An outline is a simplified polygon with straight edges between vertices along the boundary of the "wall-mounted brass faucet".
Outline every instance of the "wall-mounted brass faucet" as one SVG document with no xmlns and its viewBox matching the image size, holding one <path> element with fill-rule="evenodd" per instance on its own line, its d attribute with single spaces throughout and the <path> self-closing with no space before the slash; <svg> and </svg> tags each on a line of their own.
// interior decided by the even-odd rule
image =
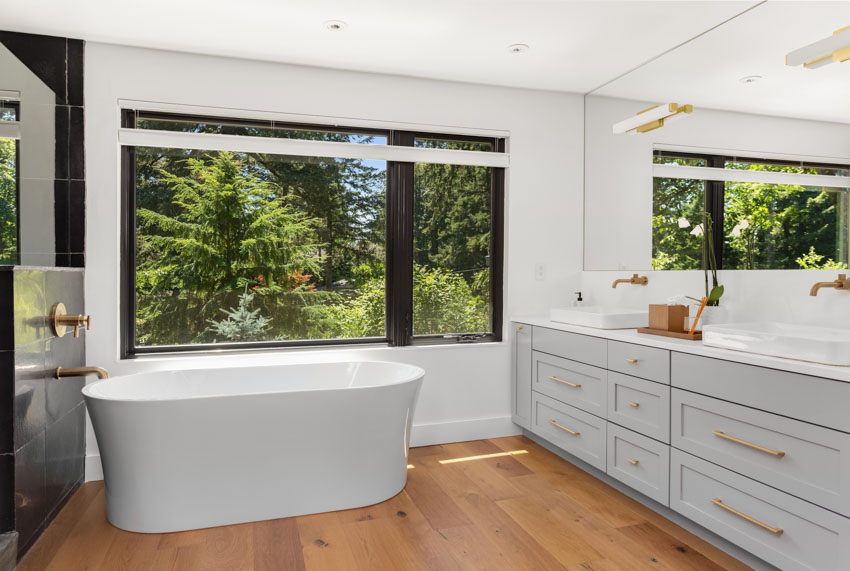
<svg viewBox="0 0 850 571">
<path fill-rule="evenodd" d="M 73 327 L 74 331 L 73 337 L 78 338 L 79 336 L 80 327 L 85 326 L 87 330 L 91 330 L 91 317 L 88 315 L 69 315 L 63 303 L 59 302 L 52 306 L 49 321 L 53 333 L 58 337 L 64 336 L 68 327 Z"/>
<path fill-rule="evenodd" d="M 100 379 L 104 379 L 109 377 L 108 373 L 104 368 L 91 366 L 89 367 L 83 367 L 69 368 L 57 367 L 54 373 L 56 379 L 68 377 L 95 375 Z"/>
<path fill-rule="evenodd" d="M 644 286 L 648 284 L 648 277 L 644 276 L 639 276 L 636 272 L 632 278 L 624 279 L 618 279 L 613 282 L 612 288 L 617 288 L 619 284 L 624 283 L 632 284 L 637 285 L 642 285 Z"/>
<path fill-rule="evenodd" d="M 850 290 L 850 279 L 847 278 L 847 274 L 840 274 L 837 280 L 830 282 L 819 282 L 813 285 L 810 291 L 810 296 L 817 296 L 820 289 L 825 288 L 832 288 L 840 290 Z"/>
</svg>

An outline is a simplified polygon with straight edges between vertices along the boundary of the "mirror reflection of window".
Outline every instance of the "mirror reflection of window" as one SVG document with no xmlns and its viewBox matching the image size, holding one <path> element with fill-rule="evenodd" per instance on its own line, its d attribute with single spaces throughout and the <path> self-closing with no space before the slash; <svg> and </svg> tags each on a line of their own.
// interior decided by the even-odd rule
<svg viewBox="0 0 850 571">
<path fill-rule="evenodd" d="M 846 269 L 850 260 L 850 231 L 848 223 L 850 216 L 850 189 L 847 184 L 850 166 L 815 162 L 727 157 L 719 155 L 698 156 L 656 151 L 653 160 L 654 165 L 670 165 L 682 167 L 704 167 L 710 164 L 719 170 L 715 175 L 696 169 L 691 179 L 685 170 L 673 177 L 653 177 L 653 268 L 659 270 L 702 269 L 703 230 L 709 216 L 716 233 L 722 232 L 717 253 L 719 267 L 726 269 Z M 742 171 L 740 179 L 729 170 Z M 712 192 L 721 195 L 712 200 Z"/>
<path fill-rule="evenodd" d="M 20 107 L 18 101 L 0 101 L 0 264 L 16 264 L 18 259 L 18 204 L 19 182 L 19 138 L 16 134 L 18 126 L 13 124 L 18 122 L 20 118 Z"/>
</svg>

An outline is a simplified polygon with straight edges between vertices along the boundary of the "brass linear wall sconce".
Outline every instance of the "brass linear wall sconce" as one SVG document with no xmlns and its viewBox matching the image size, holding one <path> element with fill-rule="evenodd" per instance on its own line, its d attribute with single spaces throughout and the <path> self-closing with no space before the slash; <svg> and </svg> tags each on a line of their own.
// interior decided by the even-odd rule
<svg viewBox="0 0 850 571">
<path fill-rule="evenodd" d="M 632 134 L 645 133 L 663 127 L 665 123 L 682 117 L 693 112 L 693 106 L 689 104 L 680 105 L 676 103 L 668 103 L 666 104 L 656 105 L 638 112 L 635 116 L 619 122 L 613 125 L 613 134 Z"/>
<path fill-rule="evenodd" d="M 793 51 L 786 55 L 786 66 L 802 66 L 808 69 L 816 69 L 835 62 L 842 62 L 850 60 L 850 26 L 834 31 L 832 36 L 828 37 Z"/>
</svg>

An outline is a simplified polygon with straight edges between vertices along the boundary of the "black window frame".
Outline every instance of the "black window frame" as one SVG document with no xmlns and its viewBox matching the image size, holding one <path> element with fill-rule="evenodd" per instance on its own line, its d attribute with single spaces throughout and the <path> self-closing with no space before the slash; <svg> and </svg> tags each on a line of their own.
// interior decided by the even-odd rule
<svg viewBox="0 0 850 571">
<path fill-rule="evenodd" d="M 121 145 L 120 298 L 120 359 L 131 359 L 146 355 L 167 354 L 181 354 L 268 349 L 291 349 L 372 344 L 385 344 L 391 347 L 422 345 L 497 342 L 502 341 L 503 313 L 505 167 L 491 167 L 490 236 L 490 332 L 448 335 L 413 335 L 414 162 L 387 161 L 386 211 L 387 215 L 385 275 L 386 301 L 385 337 L 196 344 L 138 347 L 135 342 L 136 299 L 135 295 L 136 271 L 135 248 L 136 206 L 135 146 Z M 136 128 L 136 119 L 167 120 L 224 124 L 232 126 L 272 126 L 284 129 L 364 134 L 386 137 L 387 145 L 414 147 L 416 138 L 422 138 L 492 144 L 493 152 L 506 153 L 505 138 L 472 136 L 424 131 L 367 129 L 333 125 L 286 123 L 234 118 L 121 109 L 121 128 Z"/>
<path fill-rule="evenodd" d="M 850 164 L 812 162 L 808 161 L 798 161 L 731 155 L 683 152 L 664 150 L 653 150 L 653 158 L 662 157 L 704 160 L 706 167 L 724 169 L 727 162 L 736 162 L 783 166 L 792 166 L 849 170 Z M 724 229 L 725 215 L 725 181 L 705 180 L 704 199 L 704 209 L 707 215 L 711 217 L 713 228 Z M 714 231 L 712 236 L 717 270 L 729 269 L 723 267 L 723 258 L 726 241 L 724 232 Z"/>
</svg>

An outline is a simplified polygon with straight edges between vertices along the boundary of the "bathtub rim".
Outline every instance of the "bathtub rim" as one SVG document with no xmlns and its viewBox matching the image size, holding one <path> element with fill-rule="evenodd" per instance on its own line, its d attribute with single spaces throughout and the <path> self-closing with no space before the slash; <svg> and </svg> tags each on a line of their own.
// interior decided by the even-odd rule
<svg viewBox="0 0 850 571">
<path fill-rule="evenodd" d="M 209 371 L 212 367 L 153 371 L 148 371 L 117 376 L 99 380 L 86 384 L 81 391 L 85 399 L 92 399 L 100 401 L 128 403 L 156 403 L 242 397 L 267 396 L 294 393 L 298 394 L 316 392 L 361 390 L 376 389 L 397 386 L 422 380 L 426 373 L 425 369 L 417 365 L 384 360 L 347 360 L 327 363 L 292 363 L 277 365 L 251 365 L 239 367 L 217 367 L 217 369 L 227 369 L 242 370 L 256 368 L 268 368 L 333 364 L 372 363 L 384 365 L 402 366 L 413 370 L 411 374 L 403 377 L 399 380 L 388 383 L 349 387 L 331 387 L 268 391 L 245 393 L 197 395 L 160 398 L 122 398 L 108 397 L 91 393 L 102 383 L 107 383 L 138 376 L 161 373 Z"/>
</svg>

